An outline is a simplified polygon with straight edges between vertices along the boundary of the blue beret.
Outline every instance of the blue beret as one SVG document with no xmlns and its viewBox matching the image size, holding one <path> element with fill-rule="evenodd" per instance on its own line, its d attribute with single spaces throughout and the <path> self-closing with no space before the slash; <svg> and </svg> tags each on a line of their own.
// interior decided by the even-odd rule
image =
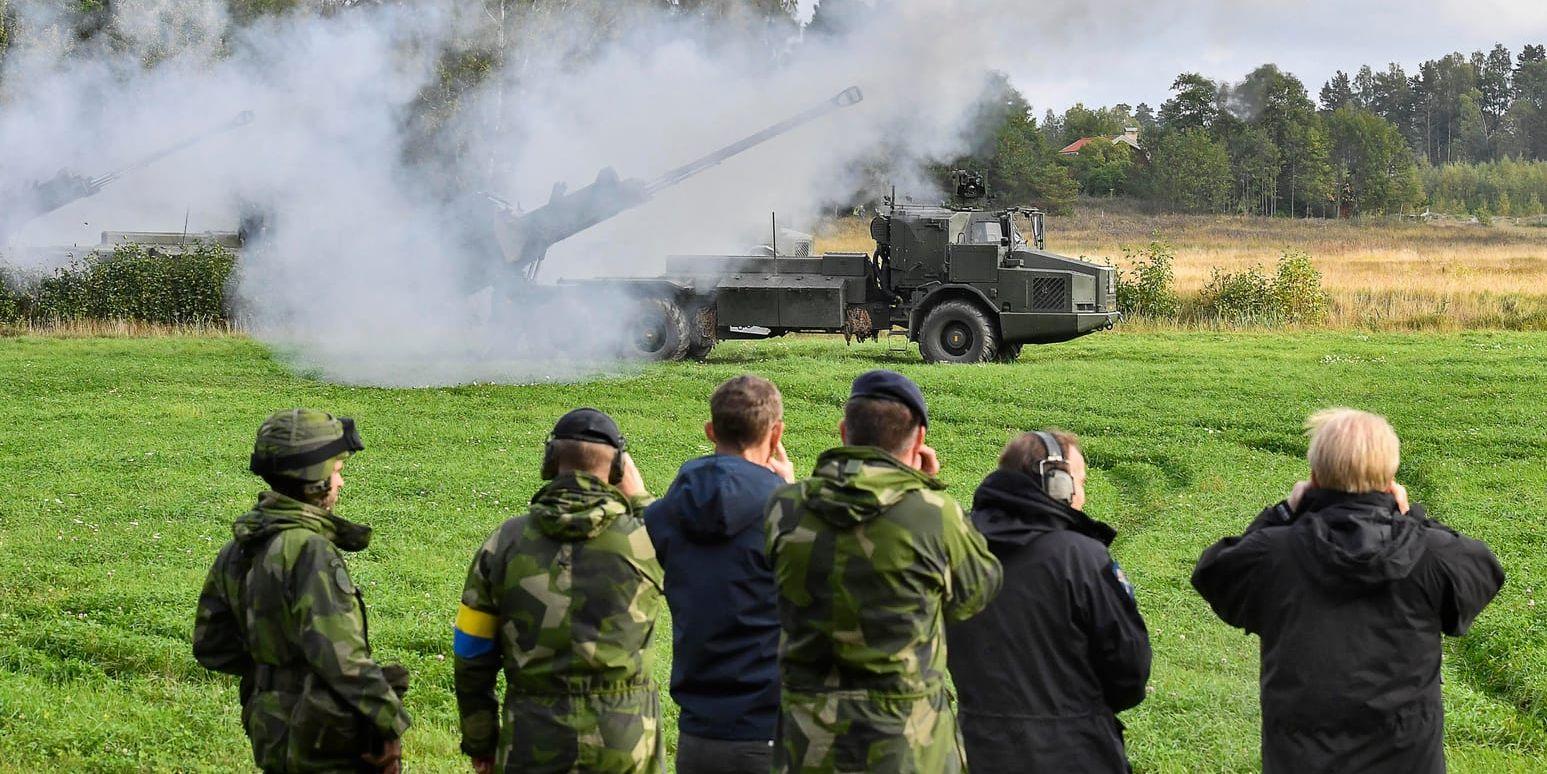
<svg viewBox="0 0 1547 774">
<path fill-rule="evenodd" d="M 874 370 L 862 374 L 854 380 L 851 389 L 850 398 L 863 397 L 880 398 L 901 403 L 908 407 L 923 426 L 927 427 L 928 421 L 927 406 L 922 392 L 916 383 L 900 373 L 889 370 Z"/>
</svg>

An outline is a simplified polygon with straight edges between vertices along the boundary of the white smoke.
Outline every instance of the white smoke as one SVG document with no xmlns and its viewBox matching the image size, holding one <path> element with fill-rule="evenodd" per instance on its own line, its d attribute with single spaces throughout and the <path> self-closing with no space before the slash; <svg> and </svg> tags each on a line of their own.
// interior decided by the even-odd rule
<svg viewBox="0 0 1547 774">
<path fill-rule="evenodd" d="M 923 166 L 962 154 L 971 138 L 968 125 L 989 71 L 1057 57 L 1068 47 L 1050 44 L 1049 25 L 1096 31 L 1109 24 L 1141 24 L 1136 6 L 1117 13 L 1066 0 L 1029 11 L 1013 1 L 914 0 L 886 3 L 845 36 L 801 41 L 793 26 L 783 53 L 769 54 L 768 31 L 735 14 L 709 19 L 607 2 L 407 4 L 291 14 L 237 26 L 214 1 L 137 0 L 113 5 L 111 42 L 83 51 L 70 30 L 79 21 L 40 1 L 16 5 L 21 30 L 0 74 L 0 193 L 65 168 L 95 175 L 249 109 L 256 122 L 122 178 L 105 191 L 33 221 L 11 236 L 13 244 L 92 243 L 100 230 L 232 230 L 243 203 L 259 205 L 271 216 L 265 249 L 244 254 L 239 291 L 245 321 L 301 368 L 345 382 L 411 385 L 577 378 L 608 365 L 569 361 L 572 342 L 620 335 L 589 311 L 617 301 L 602 298 L 553 313 L 538 330 L 512 330 L 488 319 L 487 298 L 469 297 L 467 280 L 488 258 L 459 239 L 443 182 L 494 193 L 529 209 L 545 203 L 556 180 L 578 189 L 609 165 L 625 178 L 648 179 L 857 85 L 866 100 L 792 131 L 656 196 L 652 201 L 554 247 L 542 279 L 658 273 L 668 253 L 741 253 L 768 233 L 768 212 L 797 228 L 860 185 L 852 166 L 886 148 L 900 190 L 927 195 Z M 409 158 L 417 99 L 444 84 L 445 53 L 504 42 L 505 63 L 441 117 L 434 154 Z"/>
</svg>

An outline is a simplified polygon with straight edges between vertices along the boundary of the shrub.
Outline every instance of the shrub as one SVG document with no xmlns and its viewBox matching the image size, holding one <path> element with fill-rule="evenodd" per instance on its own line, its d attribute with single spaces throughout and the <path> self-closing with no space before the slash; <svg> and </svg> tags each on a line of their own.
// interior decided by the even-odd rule
<svg viewBox="0 0 1547 774">
<path fill-rule="evenodd" d="M 167 324 L 202 324 L 226 319 L 226 284 L 234 266 L 234 254 L 219 246 L 199 243 L 183 254 L 167 256 L 136 245 L 121 245 L 110 255 L 90 254 L 61 267 L 38 283 L 28 314 L 35 322 L 56 322 L 88 319 L 105 320 L 130 320 Z"/>
<path fill-rule="evenodd" d="M 1200 293 L 1199 304 L 1201 313 L 1206 317 L 1225 322 L 1259 321 L 1275 318 L 1276 304 L 1272 280 L 1256 265 L 1237 273 L 1224 272 L 1216 268 L 1212 270 L 1210 278 Z"/>
<path fill-rule="evenodd" d="M 1287 322 L 1298 323 L 1318 323 L 1327 319 L 1330 303 L 1329 295 L 1321 287 L 1322 275 L 1312 264 L 1308 255 L 1299 251 L 1286 251 L 1279 260 L 1272 286 L 1272 292 L 1279 316 Z"/>
<path fill-rule="evenodd" d="M 1169 244 L 1157 239 L 1142 249 L 1124 247 L 1124 254 L 1131 267 L 1128 271 L 1119 270 L 1115 271 L 1117 304 L 1120 311 L 1127 315 L 1155 318 L 1171 318 L 1177 315 L 1179 303 L 1174 287 L 1174 265 L 1175 251 Z"/>
<path fill-rule="evenodd" d="M 1325 321 L 1330 305 L 1328 295 L 1321 287 L 1321 273 L 1314 267 L 1306 254 L 1296 251 L 1288 251 L 1280 258 L 1274 274 L 1270 276 L 1256 265 L 1235 274 L 1212 269 L 1210 279 L 1200 293 L 1198 301 L 1199 316 L 1221 322 L 1273 322 L 1312 323 Z"/>
<path fill-rule="evenodd" d="M 19 285 L 19 280 L 3 267 L 0 267 L 0 325 L 8 325 L 18 323 L 23 317 L 25 297 Z"/>
</svg>

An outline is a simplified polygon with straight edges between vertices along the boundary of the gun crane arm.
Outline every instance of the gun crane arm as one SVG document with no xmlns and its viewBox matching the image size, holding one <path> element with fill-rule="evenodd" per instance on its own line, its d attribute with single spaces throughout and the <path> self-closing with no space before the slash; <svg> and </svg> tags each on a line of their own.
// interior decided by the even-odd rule
<svg viewBox="0 0 1547 774">
<path fill-rule="evenodd" d="M 819 104 L 711 153 L 668 171 L 650 180 L 622 179 L 610 168 L 603 169 L 593 183 L 572 192 L 557 184 L 547 204 L 520 214 L 496 197 L 485 195 L 495 212 L 494 236 L 508 269 L 518 273 L 527 282 L 535 280 L 547 250 L 553 245 L 649 200 L 653 195 L 764 142 L 833 111 L 856 104 L 864 99 L 859 87 L 850 87 Z"/>
</svg>

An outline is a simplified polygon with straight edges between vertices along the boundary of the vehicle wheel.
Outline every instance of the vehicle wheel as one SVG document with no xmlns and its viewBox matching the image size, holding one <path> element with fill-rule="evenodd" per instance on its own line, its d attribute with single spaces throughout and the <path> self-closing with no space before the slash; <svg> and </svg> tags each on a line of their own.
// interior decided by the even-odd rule
<svg viewBox="0 0 1547 774">
<path fill-rule="evenodd" d="M 681 360 L 687 352 L 690 339 L 686 320 L 680 307 L 669 299 L 651 298 L 640 301 L 638 312 L 629 328 L 628 350 L 631 355 L 644 359 L 662 361 Z"/>
<path fill-rule="evenodd" d="M 919 339 L 921 354 L 926 362 L 975 363 L 995 361 L 998 353 L 998 333 L 988 315 L 978 306 L 966 301 L 954 300 L 941 303 L 929 312 L 925 318 Z"/>
<path fill-rule="evenodd" d="M 689 331 L 689 341 L 686 351 L 686 357 L 701 362 L 705 361 L 713 349 L 716 343 L 715 328 L 715 309 L 706 307 L 698 310 Z"/>
<path fill-rule="evenodd" d="M 997 358 L 1000 363 L 1012 363 L 1016 361 L 1021 353 L 1022 348 L 1022 344 L 1001 344 L 997 354 Z"/>
</svg>

